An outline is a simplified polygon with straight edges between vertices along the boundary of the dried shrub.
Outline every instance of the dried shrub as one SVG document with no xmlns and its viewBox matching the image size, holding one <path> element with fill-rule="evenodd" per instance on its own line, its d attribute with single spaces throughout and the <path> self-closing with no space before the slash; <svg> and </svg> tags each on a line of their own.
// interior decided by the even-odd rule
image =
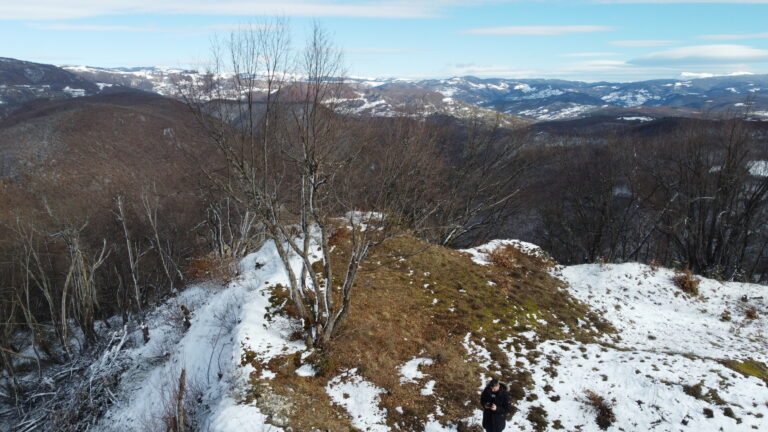
<svg viewBox="0 0 768 432">
<path fill-rule="evenodd" d="M 696 278 L 690 270 L 686 269 L 685 271 L 679 271 L 674 274 L 673 281 L 676 286 L 686 293 L 693 296 L 699 296 L 699 289 L 698 287 L 701 281 L 700 279 Z"/>
<path fill-rule="evenodd" d="M 236 275 L 236 259 L 223 257 L 213 253 L 205 255 L 199 255 L 191 258 L 185 272 L 187 279 L 193 281 L 199 281 L 203 280 L 216 279 L 228 282 L 232 280 Z"/>
<path fill-rule="evenodd" d="M 758 315 L 756 307 L 751 307 L 745 311 L 745 317 L 750 320 L 754 320 L 758 318 Z"/>
<path fill-rule="evenodd" d="M 651 270 L 653 273 L 657 272 L 660 267 L 661 267 L 661 263 L 657 260 L 656 259 L 652 259 L 649 263 L 649 266 Z"/>
<path fill-rule="evenodd" d="M 613 404 L 598 394 L 591 390 L 585 390 L 584 393 L 585 398 L 583 403 L 595 409 L 596 413 L 596 421 L 599 427 L 603 430 L 606 430 L 617 420 L 613 411 Z"/>
<path fill-rule="evenodd" d="M 548 414 L 544 408 L 540 406 L 534 406 L 530 408 L 530 409 L 528 414 L 526 418 L 533 426 L 533 430 L 537 432 L 542 432 L 546 430 L 549 423 L 547 419 Z"/>
<path fill-rule="evenodd" d="M 491 263 L 499 267 L 509 270 L 516 270 L 521 268 L 530 267 L 541 270 L 545 270 L 554 266 L 554 260 L 550 257 L 543 253 L 526 253 L 514 245 L 508 244 L 497 248 L 487 253 L 489 259 Z"/>
<path fill-rule="evenodd" d="M 723 321 L 731 321 L 732 317 L 730 311 L 728 310 L 724 310 L 721 315 L 720 320 Z"/>
<path fill-rule="evenodd" d="M 328 244 L 331 246 L 335 246 L 340 244 L 348 239 L 350 235 L 350 230 L 345 227 L 340 227 L 331 234 L 328 239 Z"/>
</svg>

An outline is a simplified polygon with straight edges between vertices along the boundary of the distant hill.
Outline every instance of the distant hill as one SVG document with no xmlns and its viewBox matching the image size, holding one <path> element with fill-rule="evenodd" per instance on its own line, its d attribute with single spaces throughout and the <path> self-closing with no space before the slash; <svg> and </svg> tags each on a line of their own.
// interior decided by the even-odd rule
<svg viewBox="0 0 768 432">
<path fill-rule="evenodd" d="M 28 102 L 39 100 L 60 100 L 93 95 L 108 92 L 132 90 L 132 86 L 119 89 L 97 84 L 90 80 L 56 66 L 0 57 L 0 119 L 5 118 Z"/>
<path fill-rule="evenodd" d="M 627 109 L 643 112 L 653 118 L 670 116 L 697 117 L 723 113 L 740 115 L 749 110 L 753 119 L 768 119 L 768 75 L 750 75 L 746 74 L 682 80 L 669 79 L 622 83 L 531 79 L 479 78 L 470 76 L 441 79 L 411 80 L 388 78 L 375 79 L 351 78 L 346 81 L 352 91 L 341 100 L 352 113 L 384 116 L 417 112 L 449 114 L 460 116 L 470 105 L 500 111 L 506 114 L 540 121 L 563 120 L 616 113 L 618 117 Z M 173 95 L 173 80 L 193 81 L 200 74 L 196 71 L 162 68 L 109 69 L 66 65 L 67 70 L 95 82 L 128 86 L 165 95 Z"/>
</svg>

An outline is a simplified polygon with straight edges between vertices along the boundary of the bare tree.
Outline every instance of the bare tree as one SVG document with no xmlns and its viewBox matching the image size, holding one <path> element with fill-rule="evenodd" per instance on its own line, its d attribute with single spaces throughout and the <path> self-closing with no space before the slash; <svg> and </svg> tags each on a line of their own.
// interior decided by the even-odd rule
<svg viewBox="0 0 768 432">
<path fill-rule="evenodd" d="M 71 353 L 66 324 L 68 317 L 68 303 L 72 304 L 71 309 L 74 313 L 74 317 L 82 330 L 87 342 L 92 342 L 96 340 L 96 334 L 94 325 L 98 301 L 96 279 L 97 270 L 102 266 L 109 253 L 106 240 L 103 241 L 101 251 L 92 256 L 83 250 L 81 242 L 81 232 L 85 227 L 87 223 L 79 227 L 69 227 L 53 235 L 61 238 L 64 242 L 69 253 L 69 266 L 62 290 L 61 311 L 62 328 L 65 332 L 63 338 L 67 351 Z"/>
<path fill-rule="evenodd" d="M 242 205 L 273 241 L 289 279 L 292 303 L 306 324 L 306 341 L 308 345 L 323 345 L 333 337 L 350 308 L 353 287 L 359 270 L 372 248 L 386 238 L 390 219 L 379 211 L 358 211 L 350 189 L 344 186 L 344 174 L 358 163 L 359 152 L 335 104 L 344 88 L 340 51 L 331 44 L 327 35 L 318 25 L 314 26 L 304 51 L 294 58 L 298 74 L 288 75 L 292 67 L 285 22 L 279 21 L 264 25 L 247 27 L 233 34 L 226 45 L 215 50 L 214 67 L 204 85 L 186 94 L 186 100 L 205 131 L 209 141 L 218 148 L 226 163 L 217 170 L 209 170 L 206 175 L 219 189 Z M 342 277 L 337 278 L 337 264 L 331 253 L 330 234 L 344 224 L 349 226 L 349 242 L 344 245 Z M 226 70 L 235 72 L 231 79 L 222 79 Z"/>
<path fill-rule="evenodd" d="M 441 187 L 442 195 L 439 209 L 435 213 L 436 239 L 439 244 L 453 246 L 491 225 L 503 223 L 504 219 L 509 216 L 513 198 L 520 192 L 520 179 L 529 166 L 528 162 L 520 156 L 520 151 L 526 140 L 524 136 L 510 134 L 501 127 L 501 113 L 491 120 L 478 110 L 464 121 L 460 133 L 459 147 L 453 150 L 456 154 L 443 154 L 448 170 L 443 175 Z"/>
<path fill-rule="evenodd" d="M 730 278 L 742 275 L 749 269 L 745 259 L 760 233 L 768 204 L 768 177 L 756 175 L 752 172 L 752 165 L 764 152 L 759 150 L 759 145 L 747 123 L 739 119 L 730 119 L 714 123 L 706 121 L 695 122 L 678 132 L 676 139 L 677 145 L 671 147 L 665 142 L 657 143 L 655 149 L 664 158 L 648 166 L 660 191 L 657 200 L 665 205 L 664 211 L 658 229 L 670 242 L 679 261 L 696 272 Z"/>
</svg>

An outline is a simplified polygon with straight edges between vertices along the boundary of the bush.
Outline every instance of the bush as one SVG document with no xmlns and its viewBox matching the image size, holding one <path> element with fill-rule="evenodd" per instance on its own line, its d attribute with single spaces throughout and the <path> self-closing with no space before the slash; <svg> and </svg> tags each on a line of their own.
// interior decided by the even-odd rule
<svg viewBox="0 0 768 432">
<path fill-rule="evenodd" d="M 727 309 L 722 312 L 721 317 L 720 316 L 721 321 L 731 321 L 732 317 L 731 318 L 731 313 Z"/>
<path fill-rule="evenodd" d="M 597 413 L 596 420 L 599 427 L 603 430 L 607 430 L 616 420 L 613 410 L 613 404 L 598 394 L 591 390 L 585 390 L 584 393 L 585 398 L 584 403 L 595 409 Z"/>
<path fill-rule="evenodd" d="M 491 263 L 499 267 L 509 270 L 513 270 L 529 268 L 534 268 L 540 270 L 546 270 L 554 266 L 555 263 L 553 259 L 544 253 L 528 253 L 521 250 L 514 245 L 508 244 L 497 248 L 489 252 L 486 252 Z"/>
<path fill-rule="evenodd" d="M 231 281 L 236 275 L 236 261 L 232 258 L 225 258 L 213 253 L 205 255 L 199 255 L 191 258 L 184 274 L 188 280 L 197 281 L 212 279 L 218 279 L 227 282 Z"/>
<path fill-rule="evenodd" d="M 745 315 L 747 319 L 754 320 L 758 318 L 758 315 L 757 310 L 755 307 L 751 307 L 745 311 Z"/>
<path fill-rule="evenodd" d="M 548 414 L 544 408 L 540 406 L 531 407 L 527 416 L 527 420 L 532 423 L 534 431 L 538 432 L 542 432 L 546 430 L 549 423 L 547 419 Z"/>
<path fill-rule="evenodd" d="M 696 278 L 690 270 L 686 269 L 685 271 L 680 271 L 676 272 L 673 281 L 677 287 L 681 289 L 684 292 L 690 295 L 695 296 L 699 296 L 699 289 L 698 287 L 701 281 L 700 279 Z"/>
</svg>

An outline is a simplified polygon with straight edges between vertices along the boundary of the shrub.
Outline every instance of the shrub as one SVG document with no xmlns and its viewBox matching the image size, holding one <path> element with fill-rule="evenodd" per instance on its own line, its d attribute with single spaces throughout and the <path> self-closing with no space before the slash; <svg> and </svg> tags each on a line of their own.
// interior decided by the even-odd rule
<svg viewBox="0 0 768 432">
<path fill-rule="evenodd" d="M 758 315 L 757 310 L 755 307 L 751 307 L 745 311 L 745 315 L 747 319 L 754 320 L 758 318 Z"/>
<path fill-rule="evenodd" d="M 489 259 L 492 264 L 505 269 L 514 271 L 523 268 L 534 268 L 540 270 L 547 270 L 555 265 L 554 259 L 543 253 L 527 253 L 521 250 L 513 244 L 508 244 L 497 248 L 487 253 Z"/>
<path fill-rule="evenodd" d="M 548 413 L 542 406 L 538 406 L 531 407 L 527 416 L 527 420 L 532 423 L 534 431 L 538 432 L 542 432 L 546 430 L 549 423 L 547 419 Z"/>
<path fill-rule="evenodd" d="M 584 403 L 596 410 L 596 421 L 599 427 L 603 430 L 607 430 L 616 420 L 613 410 L 613 404 L 598 394 L 591 390 L 585 390 L 584 393 L 585 398 Z"/>
<path fill-rule="evenodd" d="M 191 258 L 185 272 L 186 278 L 192 281 L 198 281 L 210 279 L 218 279 L 227 282 L 231 281 L 236 274 L 236 259 L 223 257 L 213 253 L 205 255 L 199 255 Z"/>
<path fill-rule="evenodd" d="M 698 287 L 701 281 L 700 279 L 696 278 L 690 270 L 686 269 L 685 271 L 680 271 L 676 272 L 673 281 L 677 287 L 681 289 L 684 292 L 690 295 L 695 296 L 699 296 L 699 289 Z"/>
<path fill-rule="evenodd" d="M 724 310 L 721 315 L 720 319 L 722 320 L 720 321 L 731 321 L 732 318 L 731 315 L 730 311 L 726 310 Z"/>
</svg>

